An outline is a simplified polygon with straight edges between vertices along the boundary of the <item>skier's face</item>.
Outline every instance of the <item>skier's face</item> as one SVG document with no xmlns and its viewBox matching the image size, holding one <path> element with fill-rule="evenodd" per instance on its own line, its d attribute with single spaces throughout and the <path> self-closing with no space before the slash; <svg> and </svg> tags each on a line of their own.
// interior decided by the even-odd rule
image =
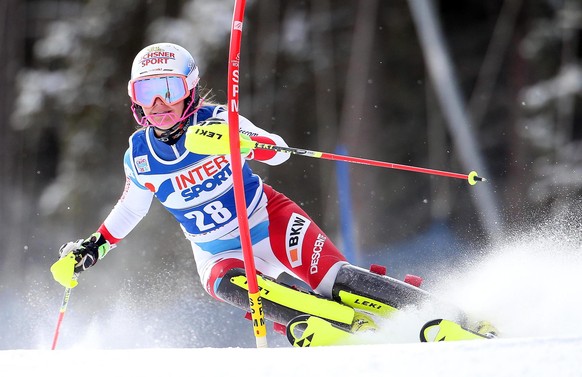
<svg viewBox="0 0 582 377">
<path fill-rule="evenodd" d="M 184 110 L 184 100 L 178 102 L 171 105 L 169 105 L 160 98 L 158 96 L 151 107 L 143 107 L 143 110 L 146 115 L 156 127 L 156 132 L 160 129 L 159 135 L 164 130 L 171 128 L 181 116 Z"/>
</svg>

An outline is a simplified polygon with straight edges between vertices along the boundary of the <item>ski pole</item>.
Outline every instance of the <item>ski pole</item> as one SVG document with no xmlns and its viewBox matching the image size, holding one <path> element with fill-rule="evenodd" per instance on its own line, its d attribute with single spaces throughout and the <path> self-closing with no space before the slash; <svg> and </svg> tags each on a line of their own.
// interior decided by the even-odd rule
<svg viewBox="0 0 582 377">
<path fill-rule="evenodd" d="M 240 148 L 246 150 L 259 149 L 263 149 L 316 158 L 353 163 L 414 172 L 426 174 L 443 176 L 453 178 L 467 180 L 470 185 L 474 185 L 479 181 L 486 181 L 486 179 L 478 176 L 477 172 L 472 171 L 468 174 L 464 174 L 400 164 L 355 157 L 334 154 L 291 147 L 287 147 L 255 142 L 248 137 L 240 136 Z M 187 132 L 186 143 L 186 148 L 192 152 L 202 154 L 225 154 L 229 153 L 229 135 L 228 124 L 217 122 L 203 122 L 197 125 L 190 126 Z"/>
<path fill-rule="evenodd" d="M 477 172 L 472 171 L 468 174 L 462 174 L 445 171 L 387 162 L 355 157 L 340 155 L 329 153 L 296 148 L 279 146 L 255 142 L 253 148 L 264 149 L 304 156 L 329 160 L 340 161 L 380 167 L 401 170 L 409 171 L 426 174 L 443 176 L 453 178 L 467 180 L 470 185 L 475 185 L 477 181 L 486 181 L 486 179 L 478 176 Z"/>
<path fill-rule="evenodd" d="M 60 309 L 57 323 L 53 339 L 51 350 L 55 350 L 57 343 L 59 335 L 60 328 L 65 314 L 70 297 L 71 292 L 72 288 L 65 288 L 65 290 L 63 298 Z M 76 280 L 78 277 L 78 273 L 73 274 L 73 280 Z"/>
</svg>

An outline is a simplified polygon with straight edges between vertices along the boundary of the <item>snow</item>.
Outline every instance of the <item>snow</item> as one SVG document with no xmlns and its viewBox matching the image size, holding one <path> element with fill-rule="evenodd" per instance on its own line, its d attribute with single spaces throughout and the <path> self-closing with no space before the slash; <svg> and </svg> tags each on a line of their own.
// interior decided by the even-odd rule
<svg viewBox="0 0 582 377">
<path fill-rule="evenodd" d="M 291 348 L 269 348 L 263 349 L 241 348 L 157 349 L 125 350 L 82 350 L 60 351 L 18 350 L 0 352 L 0 369 L 3 375 L 58 376 L 70 371 L 86 377 L 143 376 L 171 376 L 194 375 L 231 376 L 250 374 L 264 376 L 296 376 L 300 375 L 329 376 L 389 375 L 394 376 L 483 376 L 532 376 L 581 376 L 582 370 L 582 337 L 566 338 L 499 339 L 491 341 L 474 341 L 422 344 L 396 344 L 324 347 L 295 349 Z"/>
<path fill-rule="evenodd" d="M 252 347 L 180 347 L 177 339 L 138 349 L 115 348 L 116 339 L 146 336 L 148 316 L 157 316 L 149 311 L 144 318 L 132 316 L 121 308 L 119 315 L 102 313 L 98 322 L 74 324 L 71 316 L 65 319 L 66 331 L 62 332 L 58 350 L 50 351 L 47 346 L 51 341 L 45 337 L 54 327 L 53 323 L 48 324 L 41 349 L 21 349 L 0 351 L 0 370 L 3 375 L 30 375 L 57 376 L 71 370 L 84 376 L 166 376 L 197 375 L 230 376 L 250 373 L 262 376 L 293 376 L 302 375 L 331 376 L 380 375 L 478 376 L 582 376 L 582 327 L 578 324 L 582 314 L 581 276 L 582 266 L 580 218 L 563 218 L 551 224 L 541 224 L 535 229 L 506 239 L 503 245 L 493 247 L 479 258 L 472 256 L 467 263 L 445 273 L 440 281 L 429 285 L 430 291 L 463 306 L 472 315 L 491 320 L 504 336 L 499 339 L 426 344 L 417 342 L 417 325 L 431 315 L 427 308 L 402 314 L 384 323 L 380 332 L 362 339 L 367 345 L 341 346 L 297 349 L 281 343 L 269 343 L 270 348 L 257 349 Z M 234 342 L 237 337 L 252 337 L 250 330 L 229 334 Z"/>
</svg>

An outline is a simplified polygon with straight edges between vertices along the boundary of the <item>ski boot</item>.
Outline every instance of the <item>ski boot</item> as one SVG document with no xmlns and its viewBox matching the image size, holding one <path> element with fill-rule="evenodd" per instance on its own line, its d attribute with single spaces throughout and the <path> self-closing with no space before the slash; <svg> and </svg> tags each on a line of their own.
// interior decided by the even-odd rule
<svg viewBox="0 0 582 377">
<path fill-rule="evenodd" d="M 353 345 L 358 344 L 359 338 L 354 335 L 376 331 L 378 328 L 371 316 L 357 311 L 356 310 L 352 324 L 349 328 L 338 326 L 322 318 L 306 314 L 295 317 L 288 324 L 286 334 L 288 339 L 293 346 L 298 347 L 328 346 L 333 345 Z"/>
</svg>

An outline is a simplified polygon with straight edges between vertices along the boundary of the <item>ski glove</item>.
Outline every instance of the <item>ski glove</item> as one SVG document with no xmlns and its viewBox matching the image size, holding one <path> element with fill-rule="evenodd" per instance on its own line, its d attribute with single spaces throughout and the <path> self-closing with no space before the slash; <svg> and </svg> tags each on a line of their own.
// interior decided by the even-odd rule
<svg viewBox="0 0 582 377">
<path fill-rule="evenodd" d="M 225 155 L 230 153 L 229 128 L 228 124 L 225 120 L 218 118 L 210 118 L 195 125 L 190 126 L 187 131 L 186 136 L 185 146 L 190 152 L 205 155 Z M 256 144 L 248 135 L 239 132 L 240 142 L 240 147 L 241 155 L 246 157 L 251 153 Z"/>
<path fill-rule="evenodd" d="M 59 250 L 60 259 L 51 266 L 51 271 L 55 280 L 67 288 L 74 288 L 77 284 L 76 277 L 79 273 L 84 271 L 95 264 L 99 258 L 100 260 L 107 254 L 111 247 L 109 243 L 99 232 L 93 234 L 85 240 L 80 240 L 69 242 L 61 246 Z"/>
</svg>

